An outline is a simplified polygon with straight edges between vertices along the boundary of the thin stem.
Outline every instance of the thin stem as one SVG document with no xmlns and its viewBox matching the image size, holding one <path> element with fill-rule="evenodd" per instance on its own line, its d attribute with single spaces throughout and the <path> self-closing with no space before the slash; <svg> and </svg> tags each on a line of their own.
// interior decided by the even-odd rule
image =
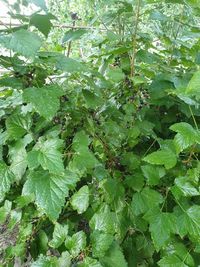
<svg viewBox="0 0 200 267">
<path fill-rule="evenodd" d="M 70 41 L 68 45 L 67 56 L 68 58 L 70 54 L 72 41 Z M 72 27 L 75 27 L 76 22 L 77 21 L 73 20 L 73 24 Z M 72 30 L 73 32 L 73 29 Z"/>
<path fill-rule="evenodd" d="M 199 129 L 197 123 L 192 110 L 190 106 L 189 105 L 189 109 L 193 120 L 195 126 L 198 131 Z"/>
<path fill-rule="evenodd" d="M 136 9 L 135 20 L 135 25 L 134 32 L 132 38 L 132 48 L 133 46 L 132 50 L 131 65 L 131 77 L 134 77 L 135 71 L 135 64 L 136 48 L 136 41 L 138 28 L 140 12 L 140 0 L 138 0 Z"/>
<path fill-rule="evenodd" d="M 150 150 L 153 146 L 157 140 L 155 138 L 154 140 L 150 146 L 148 148 L 144 154 L 143 157 L 147 156 L 146 155 Z"/>
</svg>

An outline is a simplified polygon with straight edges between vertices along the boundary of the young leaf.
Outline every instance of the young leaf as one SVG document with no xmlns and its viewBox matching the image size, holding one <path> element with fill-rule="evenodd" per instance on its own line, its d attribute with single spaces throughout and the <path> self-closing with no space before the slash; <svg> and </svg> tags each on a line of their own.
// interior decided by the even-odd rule
<svg viewBox="0 0 200 267">
<path fill-rule="evenodd" d="M 59 97 L 63 95 L 63 90 L 59 87 L 55 85 L 51 85 L 49 86 L 45 86 L 41 88 L 36 88 L 36 87 L 24 89 L 23 98 L 25 102 L 30 103 L 34 106 L 35 110 L 42 116 L 48 120 L 51 120 L 59 108 L 60 104 Z"/>
<path fill-rule="evenodd" d="M 33 193 L 35 196 L 35 201 L 39 208 L 46 213 L 48 217 L 52 220 L 56 220 L 58 217 L 65 202 L 65 198 L 67 197 L 68 193 L 67 180 L 65 176 L 66 175 L 61 176 L 50 174 L 46 171 L 33 171 L 35 172 L 30 172 L 30 173 L 27 180 L 24 185 L 22 193 L 24 194 L 22 195 L 29 195 Z"/>
<path fill-rule="evenodd" d="M 162 165 L 164 165 L 166 169 L 168 169 L 172 168 L 176 165 L 177 161 L 176 155 L 170 150 L 168 149 L 164 149 L 152 153 L 146 156 L 143 160 L 151 164 Z"/>
<path fill-rule="evenodd" d="M 77 192 L 72 196 L 71 200 L 71 204 L 74 210 L 77 210 L 78 214 L 81 214 L 86 211 L 89 205 L 89 189 L 87 185 L 86 185 L 82 187 L 81 187 L 78 192 Z"/>
<path fill-rule="evenodd" d="M 22 30 L 15 31 L 15 32 L 8 35 L 0 35 L 0 45 L 2 45 L 8 49 L 10 49 L 19 54 L 26 57 L 31 57 L 35 56 L 35 55 L 41 46 L 42 44 L 42 42 L 40 38 L 36 33 L 30 32 L 24 29 L 20 29 Z"/>
</svg>

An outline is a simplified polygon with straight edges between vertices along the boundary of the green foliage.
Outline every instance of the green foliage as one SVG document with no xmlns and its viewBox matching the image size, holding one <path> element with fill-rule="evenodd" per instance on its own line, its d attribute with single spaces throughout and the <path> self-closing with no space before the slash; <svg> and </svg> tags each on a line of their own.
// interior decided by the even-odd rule
<svg viewBox="0 0 200 267">
<path fill-rule="evenodd" d="M 31 103 L 35 109 L 39 114 L 47 119 L 51 120 L 59 108 L 59 98 L 63 93 L 62 89 L 57 86 L 45 86 L 47 87 L 37 88 L 28 88 L 24 90 L 23 97 L 24 101 L 28 103 Z"/>
<path fill-rule="evenodd" d="M 39 171 L 34 171 L 29 174 L 23 188 L 23 195 L 29 195 L 33 193 L 35 197 L 35 201 L 38 206 L 41 210 L 45 212 L 50 219 L 55 220 L 57 219 L 61 211 L 62 206 L 64 206 L 65 201 L 65 197 L 66 197 L 68 193 L 67 180 L 64 174 L 61 176 L 62 175 L 51 174 L 47 171 L 41 171 L 37 170 Z"/>
<path fill-rule="evenodd" d="M 8 35 L 1 35 L 0 37 L 0 41 L 1 45 L 8 49 L 10 49 L 26 57 L 31 57 L 35 56 L 37 52 L 41 46 L 42 42 L 40 37 L 35 33 L 27 31 L 27 30 L 22 29 L 20 30 L 15 32 Z"/>
<path fill-rule="evenodd" d="M 89 267 L 186 266 L 193 267 L 200 266 L 199 246 L 200 228 L 200 166 L 199 162 L 200 148 L 200 133 L 199 129 L 200 117 L 200 84 L 199 1 L 155 1 L 151 0 L 135 1 L 94 1 L 78 0 L 68 1 L 48 0 L 48 7 L 44 0 L 30 0 L 16 1 L 14 5 L 5 0 L 9 5 L 11 19 L 19 19 L 23 26 L 0 29 L 0 44 L 2 52 L 0 58 L 0 159 L 0 266 L 67 267 Z M 73 25 L 73 29 L 67 29 L 69 25 Z"/>
<path fill-rule="evenodd" d="M 78 214 L 80 214 L 86 211 L 88 207 L 89 203 L 89 190 L 88 186 L 84 186 L 80 188 L 79 191 L 74 194 L 71 199 L 71 204 L 73 208 L 73 209 L 77 210 Z"/>
</svg>

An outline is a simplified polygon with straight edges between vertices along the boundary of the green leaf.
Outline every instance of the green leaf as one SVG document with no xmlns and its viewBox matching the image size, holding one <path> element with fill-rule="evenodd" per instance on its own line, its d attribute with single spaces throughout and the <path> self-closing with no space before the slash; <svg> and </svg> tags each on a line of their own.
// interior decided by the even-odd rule
<svg viewBox="0 0 200 267">
<path fill-rule="evenodd" d="M 92 267 L 90 266 L 95 267 L 104 267 L 95 259 L 93 259 L 89 257 L 85 257 L 87 258 L 84 258 L 83 262 L 79 262 L 77 266 L 80 267 Z"/>
<path fill-rule="evenodd" d="M 176 230 L 176 218 L 173 214 L 169 213 L 154 213 L 156 214 L 152 214 L 150 220 L 149 218 L 150 224 L 150 225 L 149 229 L 151 233 L 152 239 L 156 249 L 158 251 L 163 247 L 166 245 L 167 241 L 169 241 L 172 232 L 173 234 Z"/>
<path fill-rule="evenodd" d="M 157 167 L 149 165 L 143 165 L 145 166 L 141 166 L 141 167 L 143 174 L 147 180 L 147 183 L 150 185 L 157 185 L 159 183 L 160 179 L 161 178 L 166 174 L 165 169 L 161 167 Z"/>
<path fill-rule="evenodd" d="M 193 76 L 189 82 L 187 88 L 186 87 L 186 92 L 188 95 L 195 96 L 199 101 L 200 97 L 200 71 L 196 71 L 198 72 L 195 72 Z"/>
<path fill-rule="evenodd" d="M 24 185 L 23 190 L 23 195 L 29 195 L 33 193 L 35 196 L 35 201 L 38 206 L 40 210 L 44 211 L 51 220 L 56 220 L 58 217 L 65 202 L 65 199 L 68 195 L 68 189 L 67 185 L 68 183 L 66 178 L 64 174 L 63 176 L 53 175 L 50 174 L 46 171 L 33 171 L 35 172 L 30 172 L 30 173 L 27 180 Z"/>
<path fill-rule="evenodd" d="M 55 257 L 47 257 L 43 255 L 40 255 L 38 259 L 39 260 L 37 260 L 31 264 L 31 267 L 59 267 L 58 264 L 57 258 Z"/>
<path fill-rule="evenodd" d="M 125 74 L 123 72 L 120 68 L 109 68 L 106 73 L 106 75 L 107 79 L 108 79 L 114 82 L 119 82 L 125 78 Z"/>
<path fill-rule="evenodd" d="M 164 149 L 152 153 L 146 156 L 143 160 L 151 164 L 162 165 L 164 165 L 166 169 L 168 169 L 172 168 L 176 165 L 177 161 L 176 155 L 170 150 L 168 149 Z"/>
<path fill-rule="evenodd" d="M 185 149 L 193 145 L 197 142 L 200 143 L 200 133 L 196 130 L 189 124 L 184 122 L 180 122 L 182 123 L 176 123 L 171 126 L 170 129 L 176 132 L 178 132 L 177 133 L 174 140 L 177 152 L 179 153 Z"/>
<path fill-rule="evenodd" d="M 163 198 L 161 194 L 154 190 L 147 187 L 140 192 L 135 193 L 133 196 L 131 205 L 133 210 L 133 212 L 136 216 L 143 213 L 147 212 L 148 210 L 158 206 L 163 202 Z"/>
<path fill-rule="evenodd" d="M 18 113 L 14 113 L 7 118 L 6 122 L 6 126 L 8 134 L 10 138 L 10 139 L 14 139 L 16 140 L 23 136 L 27 132 L 29 131 L 32 123 L 31 120 L 30 116 L 23 116 Z"/>
<path fill-rule="evenodd" d="M 73 59 L 65 57 L 59 57 L 57 61 L 56 67 L 61 70 L 64 71 L 71 73 L 78 72 L 82 72 L 87 71 L 86 65 L 85 67 L 84 65 L 79 62 Z"/>
<path fill-rule="evenodd" d="M 50 173 L 59 174 L 65 173 L 64 172 L 64 167 L 62 159 L 62 155 L 60 151 L 59 150 L 62 145 L 62 140 L 58 139 L 51 139 L 44 141 L 41 137 L 31 152 L 29 152 L 28 157 L 28 164 L 30 168 L 34 168 L 39 166 L 37 165 L 40 164 L 44 170 L 49 170 Z"/>
<path fill-rule="evenodd" d="M 83 96 L 85 100 L 86 104 L 88 108 L 96 109 L 99 106 L 103 104 L 103 100 L 94 93 L 88 90 L 82 90 Z"/>
<path fill-rule="evenodd" d="M 12 202 L 11 202 L 7 200 L 5 200 L 4 205 L 0 207 L 0 222 L 1 224 L 4 223 L 7 217 L 11 211 L 12 206 Z"/>
<path fill-rule="evenodd" d="M 96 258 L 100 258 L 104 256 L 106 252 L 109 248 L 111 245 L 113 241 L 113 235 L 105 233 L 99 232 L 101 231 L 96 230 L 91 234 L 92 252 L 94 257 Z"/>
<path fill-rule="evenodd" d="M 167 245 L 166 252 L 168 256 L 172 255 L 172 254 L 177 256 L 183 262 L 188 266 L 190 266 L 194 267 L 195 265 L 194 260 L 190 253 L 189 253 L 188 249 L 183 243 L 175 241 L 177 239 L 173 240 L 172 241 L 168 246 Z"/>
<path fill-rule="evenodd" d="M 63 253 L 62 251 L 61 257 L 59 257 L 58 261 L 59 265 L 57 266 L 62 267 L 71 267 L 71 257 L 68 251 L 64 251 Z"/>
<path fill-rule="evenodd" d="M 34 201 L 34 195 L 32 194 L 33 195 L 29 195 L 21 196 L 17 197 L 15 201 L 14 202 L 16 203 L 18 208 L 22 208 L 26 206 L 32 202 Z"/>
<path fill-rule="evenodd" d="M 40 38 L 36 33 L 30 32 L 24 29 L 20 29 L 22 30 L 15 31 L 14 33 L 6 35 L 0 35 L 0 45 L 4 46 L 5 48 L 13 50 L 13 51 L 18 53 L 23 56 L 27 57 L 31 57 L 35 56 L 37 52 L 40 48 L 42 44 L 42 42 Z"/>
<path fill-rule="evenodd" d="M 51 86 L 45 86 L 41 88 L 36 88 L 36 87 L 24 89 L 23 98 L 25 102 L 30 103 L 34 106 L 35 110 L 42 116 L 48 120 L 51 120 L 60 107 L 60 104 L 59 97 L 63 95 L 63 91 L 59 86 L 53 85 L 49 85 Z"/>
<path fill-rule="evenodd" d="M 128 266 L 126 261 L 125 260 L 124 256 L 118 244 L 117 243 L 113 243 L 109 250 L 106 254 L 100 261 L 103 265 L 105 267 L 114 267 L 112 266 L 119 267 L 126 267 Z"/>
<path fill-rule="evenodd" d="M 78 214 L 80 214 L 84 213 L 87 209 L 89 205 L 89 189 L 87 185 L 81 187 L 78 192 L 77 192 L 72 196 L 71 200 L 71 204 L 74 210 L 77 210 Z"/>
<path fill-rule="evenodd" d="M 28 0 L 28 2 L 33 4 L 41 8 L 42 10 L 47 11 L 47 7 L 45 1 L 46 0 Z"/>
<path fill-rule="evenodd" d="M 31 170 L 38 168 L 40 164 L 38 160 L 39 152 L 40 151 L 35 150 L 31 150 L 33 151 L 28 152 L 27 156 L 27 160 L 28 168 Z"/>
<path fill-rule="evenodd" d="M 73 139 L 73 143 L 72 148 L 76 151 L 80 151 L 87 148 L 91 142 L 90 138 L 89 137 L 84 131 L 79 131 L 81 132 L 77 132 Z"/>
<path fill-rule="evenodd" d="M 161 267 L 188 267 L 188 265 L 184 264 L 184 263 L 178 256 L 174 255 L 169 255 L 167 256 L 166 256 L 159 261 L 158 264 Z"/>
<path fill-rule="evenodd" d="M 177 228 L 178 234 L 182 237 L 184 237 L 188 232 L 189 236 L 190 236 L 195 239 L 198 239 L 200 235 L 200 206 L 196 205 L 193 205 L 183 212 L 181 211 L 179 215 L 178 213 L 177 220 Z"/>
<path fill-rule="evenodd" d="M 80 252 L 82 250 L 86 247 L 86 236 L 84 232 L 82 231 L 80 231 L 76 233 L 71 237 L 67 237 L 65 244 L 66 247 L 70 252 L 73 257 L 77 256 Z"/>
<path fill-rule="evenodd" d="M 0 161 L 0 200 L 1 202 L 4 198 L 6 193 L 10 190 L 11 184 L 15 181 L 15 177 L 9 168 L 4 162 Z"/>
<path fill-rule="evenodd" d="M 38 240 L 39 238 L 38 243 L 38 244 L 40 252 L 41 252 L 45 254 L 48 249 L 48 237 L 45 231 L 44 230 L 40 230 L 38 234 Z"/>
<path fill-rule="evenodd" d="M 64 36 L 62 40 L 63 43 L 76 40 L 80 39 L 85 33 L 86 33 L 88 32 L 84 29 L 79 29 L 75 30 L 71 29 L 72 30 L 67 31 Z"/>
<path fill-rule="evenodd" d="M 58 248 L 65 240 L 66 236 L 67 238 L 68 230 L 68 225 L 64 225 L 64 226 L 58 223 L 56 223 L 54 229 L 53 235 L 53 239 L 49 242 L 49 245 L 54 248 Z"/>
<path fill-rule="evenodd" d="M 30 25 L 32 25 L 36 27 L 39 31 L 45 35 L 45 37 L 48 37 L 48 35 L 53 25 L 51 22 L 52 19 L 56 19 L 53 15 L 49 13 L 49 14 L 44 15 L 38 14 L 33 14 L 30 19 Z"/>
<path fill-rule="evenodd" d="M 115 220 L 114 215 L 110 210 L 108 206 L 104 206 L 106 207 L 102 207 L 99 211 L 94 214 L 90 221 L 90 226 L 93 231 L 96 230 L 103 231 L 101 232 L 113 234 L 115 231 L 114 224 L 115 226 Z"/>
<path fill-rule="evenodd" d="M 199 191 L 192 183 L 187 177 L 179 177 L 175 179 L 175 183 L 178 188 L 179 188 L 182 193 L 182 195 L 187 197 L 188 196 L 196 196 L 200 195 Z"/>
<path fill-rule="evenodd" d="M 27 153 L 25 148 L 27 144 L 29 144 L 32 140 L 31 136 L 29 135 L 28 135 L 22 140 L 18 140 L 15 144 L 14 146 L 10 146 L 9 149 L 9 155 L 11 160 L 11 164 L 10 168 L 13 173 L 18 181 L 21 179 L 25 172 L 27 167 Z"/>
<path fill-rule="evenodd" d="M 168 17 L 162 13 L 157 10 L 153 10 L 150 14 L 150 15 L 149 19 L 154 20 L 158 20 L 162 22 L 164 22 L 168 20 Z"/>
<path fill-rule="evenodd" d="M 88 170 L 86 169 L 90 170 L 97 166 L 98 162 L 93 153 L 88 149 L 82 149 L 82 150 L 76 153 L 73 157 L 73 159 L 70 166 L 74 167 L 73 168 L 73 169 L 83 171 Z"/>
</svg>

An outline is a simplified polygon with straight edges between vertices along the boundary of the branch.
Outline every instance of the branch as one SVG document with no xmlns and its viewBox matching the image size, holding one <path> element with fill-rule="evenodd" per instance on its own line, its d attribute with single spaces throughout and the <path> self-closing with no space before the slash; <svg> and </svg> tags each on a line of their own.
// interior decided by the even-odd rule
<svg viewBox="0 0 200 267">
<path fill-rule="evenodd" d="M 64 25 L 53 25 L 54 28 L 73 29 L 85 29 L 92 30 L 107 31 L 107 29 L 103 28 L 92 27 L 88 26 L 75 26 L 63 24 Z M 3 23 L 1 20 L 0 22 L 0 26 L 3 26 L 7 28 L 10 26 L 10 23 Z M 24 24 L 20 23 L 12 23 L 11 26 L 17 27 L 24 26 Z"/>
</svg>

